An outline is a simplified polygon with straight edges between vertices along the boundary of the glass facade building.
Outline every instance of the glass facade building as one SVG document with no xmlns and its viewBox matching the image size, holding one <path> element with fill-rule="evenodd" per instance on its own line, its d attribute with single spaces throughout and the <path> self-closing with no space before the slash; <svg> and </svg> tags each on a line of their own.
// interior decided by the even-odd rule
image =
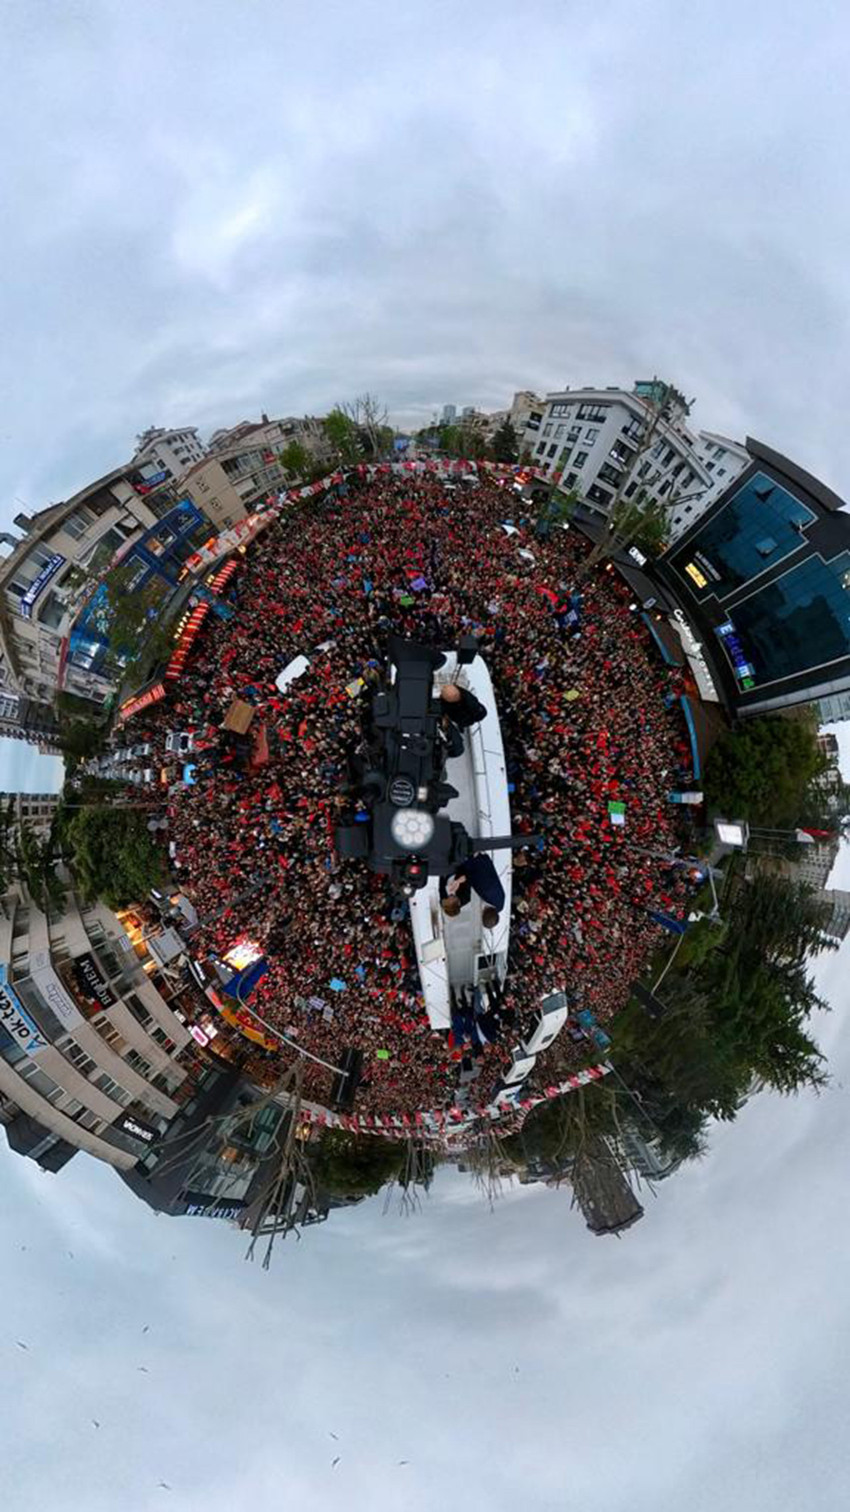
<svg viewBox="0 0 850 1512">
<path fill-rule="evenodd" d="M 758 712 L 850 691 L 850 517 L 839 497 L 787 459 L 755 442 L 747 441 L 752 464 L 661 560 L 661 574 L 685 606 L 722 677 L 728 703 L 739 712 Z"/>
</svg>

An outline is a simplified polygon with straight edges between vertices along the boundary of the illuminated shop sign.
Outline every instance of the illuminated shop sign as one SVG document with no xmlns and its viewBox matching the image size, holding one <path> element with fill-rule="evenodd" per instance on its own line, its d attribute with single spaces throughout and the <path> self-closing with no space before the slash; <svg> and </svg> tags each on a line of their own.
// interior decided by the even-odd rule
<svg viewBox="0 0 850 1512">
<path fill-rule="evenodd" d="M 48 584 L 65 563 L 67 558 L 60 554 L 52 555 L 20 600 L 19 611 L 22 617 L 31 618 L 32 610 L 35 603 Z"/>
<path fill-rule="evenodd" d="M 131 1137 L 149 1145 L 153 1144 L 157 1137 L 157 1131 L 152 1126 L 130 1114 L 124 1114 L 115 1121 L 114 1127 Z"/>
<path fill-rule="evenodd" d="M 708 586 L 708 580 L 694 563 L 691 562 L 685 565 L 685 572 L 699 588 L 704 588 Z"/>
<path fill-rule="evenodd" d="M 124 703 L 120 708 L 118 717 L 120 722 L 124 723 L 136 714 L 155 703 L 165 698 L 166 690 L 163 682 L 158 682 L 144 692 Z"/>
<path fill-rule="evenodd" d="M 732 664 L 737 679 L 742 689 L 747 690 L 755 687 L 755 668 L 749 661 L 731 620 L 727 620 L 717 628 L 716 633 L 721 640 Z"/>
</svg>

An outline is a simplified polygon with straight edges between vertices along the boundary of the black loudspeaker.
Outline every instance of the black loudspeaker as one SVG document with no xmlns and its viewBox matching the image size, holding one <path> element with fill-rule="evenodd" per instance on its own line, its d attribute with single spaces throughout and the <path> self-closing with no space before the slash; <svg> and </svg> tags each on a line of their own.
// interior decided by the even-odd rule
<svg viewBox="0 0 850 1512">
<path fill-rule="evenodd" d="M 469 665 L 475 658 L 478 653 L 479 645 L 477 638 L 470 635 L 464 635 L 459 639 L 457 651 L 457 661 L 458 665 Z"/>
</svg>

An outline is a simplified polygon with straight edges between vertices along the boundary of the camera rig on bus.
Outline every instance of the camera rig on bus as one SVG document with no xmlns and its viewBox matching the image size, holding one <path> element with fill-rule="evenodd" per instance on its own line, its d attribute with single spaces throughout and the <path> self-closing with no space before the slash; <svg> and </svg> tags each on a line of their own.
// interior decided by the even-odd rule
<svg viewBox="0 0 850 1512">
<path fill-rule="evenodd" d="M 355 760 L 351 793 L 359 799 L 360 811 L 350 810 L 335 830 L 335 847 L 340 858 L 363 858 L 372 871 L 388 876 L 406 894 L 425 886 L 430 876 L 450 876 L 473 852 L 527 846 L 535 836 L 471 837 L 463 825 L 451 820 L 444 810 L 457 791 L 445 778 L 447 743 L 440 725 L 446 708 L 433 693 L 435 673 L 446 664 L 445 652 L 390 634 L 383 684 L 364 701 L 364 753 Z M 470 635 L 460 638 L 456 651 L 458 668 L 472 663 L 478 653 L 478 641 Z"/>
</svg>

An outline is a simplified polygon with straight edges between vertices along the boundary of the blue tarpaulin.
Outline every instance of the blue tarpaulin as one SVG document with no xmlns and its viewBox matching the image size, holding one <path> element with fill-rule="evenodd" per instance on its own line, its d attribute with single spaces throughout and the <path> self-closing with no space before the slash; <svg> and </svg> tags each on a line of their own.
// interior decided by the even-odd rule
<svg viewBox="0 0 850 1512">
<path fill-rule="evenodd" d="M 680 697 L 680 703 L 688 731 L 692 756 L 692 767 L 694 780 L 699 780 L 702 776 L 696 728 L 690 701 L 686 694 Z"/>
<path fill-rule="evenodd" d="M 651 615 L 644 611 L 640 616 L 649 630 L 656 645 L 665 663 L 670 666 L 679 666 L 683 664 L 673 656 L 655 627 Z"/>
</svg>

